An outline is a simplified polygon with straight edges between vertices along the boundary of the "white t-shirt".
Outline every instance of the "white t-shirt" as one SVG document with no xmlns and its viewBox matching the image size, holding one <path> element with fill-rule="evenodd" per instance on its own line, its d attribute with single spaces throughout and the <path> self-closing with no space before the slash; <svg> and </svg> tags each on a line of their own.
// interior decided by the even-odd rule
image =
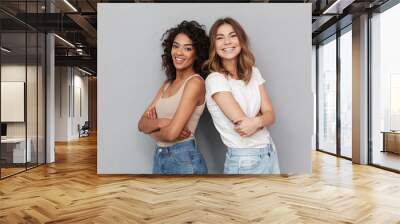
<svg viewBox="0 0 400 224">
<path fill-rule="evenodd" d="M 231 148 L 262 148 L 267 146 L 270 142 L 270 136 L 268 131 L 265 127 L 249 137 L 241 137 L 234 129 L 234 125 L 229 118 L 227 118 L 213 99 L 212 95 L 218 92 L 225 92 L 223 91 L 231 92 L 234 97 L 247 117 L 255 117 L 259 113 L 261 106 L 261 98 L 259 89 L 259 85 L 262 85 L 265 81 L 256 67 L 253 67 L 250 81 L 247 85 L 241 80 L 237 80 L 227 77 L 223 74 L 216 72 L 209 74 L 205 82 L 206 86 L 206 99 L 207 107 L 212 117 L 214 125 L 220 134 L 222 140 L 225 145 Z"/>
</svg>

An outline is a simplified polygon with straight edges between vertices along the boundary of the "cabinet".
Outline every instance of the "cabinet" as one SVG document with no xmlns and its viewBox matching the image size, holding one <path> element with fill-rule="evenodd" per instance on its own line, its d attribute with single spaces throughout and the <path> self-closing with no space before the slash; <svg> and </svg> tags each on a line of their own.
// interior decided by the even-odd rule
<svg viewBox="0 0 400 224">
<path fill-rule="evenodd" d="M 2 149 L 1 155 L 1 159 L 5 161 L 6 164 L 19 164 L 27 162 L 31 162 L 31 158 L 32 156 L 31 151 L 31 147 L 32 143 L 30 138 L 27 139 L 27 146 L 25 151 L 25 138 L 8 138 L 6 139 L 2 139 L 1 142 L 1 151 Z"/>
<path fill-rule="evenodd" d="M 390 152 L 400 154 L 400 132 L 398 131 L 391 131 L 387 132 L 382 132 L 383 134 L 383 152 Z"/>
</svg>

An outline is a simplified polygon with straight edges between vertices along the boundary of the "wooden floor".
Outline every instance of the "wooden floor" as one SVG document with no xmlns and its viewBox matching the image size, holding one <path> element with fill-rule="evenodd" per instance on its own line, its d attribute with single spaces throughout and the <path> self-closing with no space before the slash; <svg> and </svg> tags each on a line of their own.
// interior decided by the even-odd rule
<svg viewBox="0 0 400 224">
<path fill-rule="evenodd" d="M 24 168 L 1 168 L 1 176 L 2 178 L 5 177 L 21 172 L 26 170 L 25 166 Z"/>
<path fill-rule="evenodd" d="M 352 165 L 350 161 L 317 152 L 313 154 L 313 175 L 277 176 L 249 176 L 167 177 L 139 176 L 97 176 L 96 171 L 96 142 L 94 136 L 66 144 L 56 144 L 56 163 L 39 167 L 0 181 L 0 223 L 180 223 L 336 223 L 400 223 L 400 175 L 368 166 Z"/>
</svg>

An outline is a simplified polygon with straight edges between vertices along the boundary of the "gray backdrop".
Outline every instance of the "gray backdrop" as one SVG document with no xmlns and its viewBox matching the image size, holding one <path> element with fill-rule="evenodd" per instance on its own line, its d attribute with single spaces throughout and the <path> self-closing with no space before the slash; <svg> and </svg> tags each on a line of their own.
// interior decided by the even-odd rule
<svg viewBox="0 0 400 224">
<path fill-rule="evenodd" d="M 266 82 L 267 91 L 272 101 L 277 117 L 276 123 L 269 129 L 277 147 L 282 173 L 311 173 L 311 155 L 313 127 L 313 104 L 311 66 L 311 4 L 270 4 L 260 3 L 238 4 L 155 4 L 148 3 L 137 4 L 98 4 L 98 164 L 98 174 L 142 174 L 151 173 L 155 143 L 150 137 L 138 131 L 137 122 L 166 77 L 161 69 L 161 37 L 164 32 L 184 20 L 195 20 L 206 26 L 207 31 L 217 18 L 230 16 L 240 22 L 250 38 L 251 47 L 256 58 L 256 63 Z M 210 173 L 221 173 L 223 169 L 224 157 L 226 149 L 213 125 L 207 109 L 200 122 L 196 135 L 199 147 L 205 157 Z"/>
</svg>

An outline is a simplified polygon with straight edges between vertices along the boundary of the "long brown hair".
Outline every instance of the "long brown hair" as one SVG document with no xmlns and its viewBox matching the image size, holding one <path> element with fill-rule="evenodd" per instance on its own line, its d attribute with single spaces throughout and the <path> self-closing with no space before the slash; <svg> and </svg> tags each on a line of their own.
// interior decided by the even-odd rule
<svg viewBox="0 0 400 224">
<path fill-rule="evenodd" d="M 255 59 L 249 47 L 249 41 L 247 36 L 244 30 L 239 23 L 230 17 L 218 19 L 212 26 L 209 33 L 210 42 L 210 46 L 209 57 L 203 66 L 210 71 L 219 72 L 225 74 L 229 74 L 224 67 L 221 59 L 219 55 L 217 54 L 215 45 L 217 32 L 218 28 L 223 24 L 227 24 L 231 25 L 237 36 L 241 47 L 241 51 L 238 56 L 237 65 L 238 77 L 242 80 L 247 84 L 251 78 L 252 68 L 255 64 Z"/>
</svg>

